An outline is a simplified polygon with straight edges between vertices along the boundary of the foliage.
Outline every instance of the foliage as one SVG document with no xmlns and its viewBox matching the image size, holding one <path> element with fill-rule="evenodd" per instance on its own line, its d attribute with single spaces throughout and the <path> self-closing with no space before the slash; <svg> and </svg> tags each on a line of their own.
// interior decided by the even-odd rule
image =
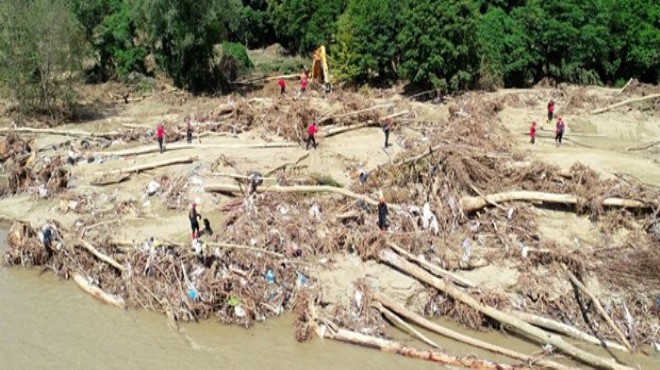
<svg viewBox="0 0 660 370">
<path fill-rule="evenodd" d="M 231 81 L 236 80 L 240 74 L 245 73 L 253 69 L 254 65 L 250 59 L 245 48 L 241 44 L 229 42 L 224 42 L 222 45 L 222 56 L 220 64 L 221 65 L 221 69 L 225 77 Z"/>
<path fill-rule="evenodd" d="M 348 0 L 268 0 L 268 14 L 281 44 L 285 46 L 291 51 L 306 53 L 314 50 L 320 45 L 330 45 L 333 40 L 334 28 L 335 23 L 346 7 Z"/>
<path fill-rule="evenodd" d="M 254 48 L 267 46 L 276 42 L 275 32 L 267 11 L 268 9 L 268 4 L 266 0 L 243 0 L 243 7 L 240 11 L 240 22 L 237 28 L 230 35 L 231 40 L 242 43 L 249 48 Z"/>
<path fill-rule="evenodd" d="M 407 0 L 405 8 L 402 12 L 401 26 L 398 38 L 402 61 L 400 72 L 401 76 L 415 83 L 424 85 L 429 84 L 436 88 L 444 90 L 457 90 L 469 88 L 476 80 L 479 65 L 476 32 L 479 17 L 477 1 L 468 0 L 450 0 L 441 2 L 430 0 Z"/>
<path fill-rule="evenodd" d="M 25 113 L 43 113 L 55 117 L 71 113 L 75 96 L 73 86 L 82 68 L 82 58 L 84 54 L 84 31 L 70 11 L 70 3 L 66 0 L 4 0 L 0 5 L 0 79 L 0 83 L 10 91 L 19 104 L 19 109 Z"/>
<path fill-rule="evenodd" d="M 230 29 L 236 26 L 235 21 L 241 6 L 240 2 L 232 0 L 139 0 L 142 25 L 148 36 L 150 45 L 158 60 L 160 67 L 165 70 L 177 86 L 196 92 L 217 89 L 222 77 L 220 72 L 213 63 L 214 55 L 214 45 L 225 39 Z"/>
<path fill-rule="evenodd" d="M 396 0 L 350 0 L 345 13 L 339 18 L 338 25 L 337 42 L 332 49 L 335 66 L 335 75 L 344 80 L 363 81 L 376 78 L 382 82 L 392 79 L 396 76 L 395 66 L 397 54 L 397 45 L 395 41 L 398 29 L 397 17 L 391 16 L 398 13 L 400 1 Z"/>
</svg>

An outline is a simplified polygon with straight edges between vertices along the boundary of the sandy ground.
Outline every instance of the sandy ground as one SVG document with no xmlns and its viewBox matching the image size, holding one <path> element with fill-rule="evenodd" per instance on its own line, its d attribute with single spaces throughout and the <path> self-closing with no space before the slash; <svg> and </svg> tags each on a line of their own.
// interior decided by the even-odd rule
<svg viewBox="0 0 660 370">
<path fill-rule="evenodd" d="M 188 201 L 200 201 L 199 211 L 217 226 L 224 216 L 216 209 L 229 198 L 203 193 L 202 185 L 213 182 L 231 183 L 231 179 L 215 177 L 210 167 L 222 155 L 235 161 L 236 169 L 225 168 L 221 171 L 243 174 L 252 169 L 266 171 L 287 162 L 295 161 L 307 152 L 303 146 L 291 148 L 265 149 L 194 149 L 170 151 L 112 160 L 99 164 L 81 164 L 71 168 L 75 185 L 71 193 L 91 195 L 97 208 L 105 209 L 122 200 L 135 200 L 136 210 L 118 221 L 121 226 L 115 237 L 127 239 L 143 239 L 153 236 L 186 243 L 189 239 L 187 212 L 167 210 L 157 198 L 146 196 L 146 187 L 151 180 L 161 175 L 177 176 L 184 175 L 194 180 L 188 194 Z M 552 138 L 540 137 L 535 145 L 529 144 L 528 131 L 531 118 L 544 123 L 546 100 L 539 100 L 536 106 L 525 108 L 506 107 L 499 115 L 503 123 L 511 132 L 511 140 L 533 158 L 567 168 L 578 162 L 591 166 L 607 176 L 626 174 L 651 185 L 660 185 L 660 152 L 656 150 L 630 152 L 627 147 L 658 139 L 660 135 L 660 117 L 635 111 L 616 111 L 594 116 L 586 112 L 564 115 L 567 124 L 566 141 L 559 149 Z M 404 128 L 400 134 L 391 135 L 391 148 L 383 150 L 383 132 L 377 128 L 368 128 L 321 140 L 317 150 L 311 150 L 303 174 L 327 174 L 346 186 L 353 180 L 348 168 L 358 165 L 371 168 L 391 160 L 401 149 L 406 137 L 417 134 Z M 317 272 L 326 300 L 344 302 L 352 296 L 355 279 L 377 277 L 386 292 L 417 308 L 425 301 L 420 293 L 425 290 L 417 281 L 372 262 L 361 263 L 356 256 L 338 256 L 333 263 L 329 263 Z M 164 118 L 180 123 L 187 114 L 228 102 L 226 97 L 168 104 L 152 97 L 139 102 L 119 106 L 111 115 L 92 122 L 62 127 L 90 131 L 111 130 L 125 123 L 153 125 Z M 554 239 L 565 248 L 584 248 L 600 237 L 587 218 L 553 211 L 539 210 L 542 237 Z M 31 194 L 0 199 L 0 217 L 29 220 L 34 226 L 54 217 L 65 225 L 72 225 L 80 215 L 70 212 L 64 213 L 57 211 L 63 199 L 40 200 Z M 135 165 L 181 156 L 197 156 L 194 164 L 166 167 L 132 176 L 130 181 L 100 188 L 88 184 L 100 173 Z M 517 283 L 518 274 L 504 264 L 488 266 L 461 273 L 485 289 L 504 290 Z M 412 103 L 419 119 L 437 119 L 448 117 L 447 105 Z M 235 138 L 225 137 L 204 138 L 203 144 L 238 144 L 261 143 L 263 134 L 252 132 Z M 39 136 L 37 146 L 67 140 L 60 136 Z M 591 137 L 572 135 L 577 133 L 603 136 Z M 558 100 L 558 110 L 562 110 L 562 102 Z M 114 146 L 110 150 L 119 150 L 122 146 Z M 507 94 L 511 91 L 503 91 L 496 94 Z M 283 140 L 271 137 L 274 142 Z M 319 100 L 316 104 L 328 104 Z"/>
</svg>

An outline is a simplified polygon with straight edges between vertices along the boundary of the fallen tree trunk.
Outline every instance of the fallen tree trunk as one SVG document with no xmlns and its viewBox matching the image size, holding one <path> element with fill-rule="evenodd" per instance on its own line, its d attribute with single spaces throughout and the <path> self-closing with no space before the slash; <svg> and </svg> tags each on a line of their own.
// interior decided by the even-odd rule
<svg viewBox="0 0 660 370">
<path fill-rule="evenodd" d="M 99 173 L 99 175 L 106 174 L 136 173 L 148 170 L 172 165 L 181 164 L 191 163 L 196 160 L 196 157 L 179 157 L 176 158 L 134 166 L 118 170 Z"/>
<path fill-rule="evenodd" d="M 363 113 L 368 112 L 374 110 L 392 107 L 394 106 L 394 103 L 387 103 L 385 104 L 381 104 L 367 108 L 335 115 L 331 114 L 325 117 L 323 117 L 317 120 L 317 124 L 321 124 L 324 122 L 334 118 L 340 118 Z"/>
<path fill-rule="evenodd" d="M 78 245 L 86 249 L 100 260 L 114 267 L 123 272 L 127 269 L 118 262 L 112 258 L 104 254 L 99 251 L 87 241 L 80 239 Z"/>
<path fill-rule="evenodd" d="M 620 365 L 613 361 L 602 358 L 580 349 L 563 340 L 562 338 L 556 335 L 548 333 L 542 330 L 493 307 L 484 305 L 468 294 L 458 289 L 398 256 L 395 252 L 390 249 L 384 249 L 379 252 L 378 258 L 381 262 L 389 265 L 414 277 L 420 281 L 432 286 L 481 313 L 503 324 L 510 326 L 525 335 L 542 343 L 548 343 L 565 353 L 578 360 L 596 367 L 610 369 L 633 369 L 625 366 Z"/>
<path fill-rule="evenodd" d="M 93 137 L 112 138 L 121 136 L 123 134 L 117 132 L 94 133 L 81 131 L 48 129 L 42 129 L 23 127 L 17 127 L 15 128 L 0 128 L 0 133 L 16 132 L 23 133 L 34 133 L 55 135 L 59 135 L 77 137 Z"/>
<path fill-rule="evenodd" d="M 322 138 L 330 137 L 341 134 L 347 132 L 364 128 L 368 127 L 372 127 L 379 126 L 380 122 L 370 120 L 369 121 L 357 124 L 346 126 L 341 127 L 331 130 L 329 130 L 325 133 L 319 136 Z M 400 112 L 394 114 L 383 117 L 382 119 L 393 118 L 410 113 L 408 110 Z"/>
<path fill-rule="evenodd" d="M 408 332 L 412 336 L 432 347 L 438 349 L 442 349 L 442 347 L 421 333 L 399 317 L 387 308 L 383 306 L 380 302 L 375 302 L 371 305 L 378 310 L 386 317 L 401 327 L 403 331 Z"/>
<path fill-rule="evenodd" d="M 82 290 L 105 303 L 124 309 L 126 306 L 124 300 L 121 298 L 105 292 L 99 288 L 91 284 L 87 278 L 77 273 L 73 273 L 73 279 L 76 283 Z"/>
<path fill-rule="evenodd" d="M 629 352 L 633 351 L 632 347 L 628 341 L 625 336 L 614 322 L 606 312 L 595 295 L 587 289 L 585 285 L 581 283 L 573 273 L 566 269 L 566 272 L 571 282 L 586 294 L 591 300 L 599 313 L 611 328 L 618 336 L 624 346 L 625 345 Z"/>
<path fill-rule="evenodd" d="M 421 350 L 405 346 L 401 343 L 390 340 L 375 337 L 344 329 L 324 326 L 317 330 L 320 337 L 359 345 L 370 348 L 375 348 L 385 352 L 401 355 L 405 357 L 425 360 L 446 365 L 459 366 L 476 369 L 512 369 L 515 368 L 509 365 L 495 363 L 490 361 L 477 359 L 472 356 L 466 357 L 455 357 L 442 352 L 437 351 Z"/>
<path fill-rule="evenodd" d="M 596 109 L 590 112 L 592 115 L 603 113 L 615 108 L 623 106 L 634 103 L 660 98 L 660 94 L 649 95 L 644 97 L 625 100 L 621 102 L 613 104 L 603 108 Z"/>
<path fill-rule="evenodd" d="M 626 148 L 626 151 L 632 151 L 643 150 L 648 149 L 655 146 L 660 145 L 660 140 L 656 141 L 654 141 L 649 143 L 643 144 L 639 146 L 630 147 Z"/>
<path fill-rule="evenodd" d="M 301 185 L 297 186 L 284 186 L 274 185 L 272 186 L 262 186 L 257 188 L 257 192 L 264 193 L 272 192 L 283 193 L 322 193 L 326 192 L 339 194 L 348 197 L 364 201 L 366 203 L 376 206 L 378 205 L 378 201 L 364 195 L 358 194 L 346 189 L 326 185 L 312 186 L 305 186 Z M 204 192 L 240 193 L 241 189 L 238 185 L 224 184 L 209 184 L 204 186 Z M 401 207 L 395 204 L 388 204 L 389 209 L 400 209 Z"/>
<path fill-rule="evenodd" d="M 549 360 L 540 360 L 534 363 L 534 358 L 530 356 L 489 343 L 465 335 L 444 327 L 421 316 L 407 309 L 389 297 L 381 293 L 373 292 L 372 298 L 397 314 L 425 329 L 460 342 L 501 355 L 525 362 L 530 365 L 538 365 L 547 368 L 564 370 L 569 368 L 568 367 Z"/>
<path fill-rule="evenodd" d="M 409 260 L 418 264 L 425 269 L 431 273 L 438 276 L 452 281 L 459 285 L 471 288 L 475 288 L 477 285 L 455 274 L 429 262 L 423 259 L 413 255 L 397 245 L 391 242 L 388 242 L 387 245 L 395 251 Z"/>
<path fill-rule="evenodd" d="M 239 149 L 243 148 L 248 149 L 275 148 L 287 148 L 298 147 L 298 145 L 293 143 L 263 143 L 261 144 L 172 144 L 166 146 L 165 151 L 192 149 Z M 159 147 L 157 145 L 117 151 L 101 152 L 95 154 L 105 156 L 113 156 L 120 157 L 156 153 L 160 151 Z"/>
<path fill-rule="evenodd" d="M 510 192 L 498 193 L 489 195 L 482 197 L 465 196 L 460 199 L 460 205 L 464 212 L 470 212 L 485 208 L 489 203 L 498 203 L 518 201 L 551 203 L 555 204 L 574 205 L 578 203 L 579 199 L 577 196 L 568 194 L 560 194 L 531 191 L 512 191 Z M 614 207 L 638 209 L 650 208 L 655 204 L 652 202 L 647 202 L 618 198 L 606 198 L 600 204 L 608 207 Z"/>
<path fill-rule="evenodd" d="M 205 244 L 209 247 L 216 247 L 221 248 L 232 249 L 247 250 L 262 253 L 269 254 L 281 258 L 286 258 L 283 254 L 271 251 L 261 248 L 246 246 L 226 243 L 214 242 L 206 242 Z"/>
<path fill-rule="evenodd" d="M 572 326 L 543 317 L 519 311 L 511 311 L 510 314 L 530 324 L 543 328 L 586 342 L 622 351 L 629 351 L 626 347 L 617 343 L 601 340 L 578 329 Z"/>
</svg>

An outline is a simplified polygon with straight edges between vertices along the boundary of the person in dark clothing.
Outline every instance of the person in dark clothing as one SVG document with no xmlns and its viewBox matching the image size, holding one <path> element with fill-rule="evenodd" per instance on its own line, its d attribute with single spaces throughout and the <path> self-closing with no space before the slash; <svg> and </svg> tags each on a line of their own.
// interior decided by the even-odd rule
<svg viewBox="0 0 660 370">
<path fill-rule="evenodd" d="M 48 254 L 49 258 L 53 255 L 54 251 L 52 245 L 53 240 L 57 238 L 56 234 L 52 226 L 48 222 L 43 225 L 41 230 L 42 232 L 42 242 L 44 247 Z"/>
<path fill-rule="evenodd" d="M 307 132 L 308 130 L 308 137 L 306 145 L 306 148 L 308 151 L 310 144 L 313 144 L 313 148 L 316 149 L 317 145 L 315 138 L 315 134 L 319 131 L 314 121 L 308 127 Z"/>
<path fill-rule="evenodd" d="M 381 195 L 379 199 L 378 210 L 378 226 L 381 231 L 385 231 L 387 228 L 387 222 L 388 208 L 384 200 L 384 197 Z"/>
<path fill-rule="evenodd" d="M 198 220 L 199 219 L 201 218 L 201 215 L 197 212 L 196 207 L 196 203 L 192 203 L 192 207 L 189 213 L 189 218 L 191 226 L 192 232 L 192 239 L 197 239 L 199 236 L 200 228 Z"/>
<path fill-rule="evenodd" d="M 368 174 L 363 170 L 365 169 L 361 169 L 359 173 L 359 180 L 361 185 L 363 185 L 366 183 L 368 176 Z"/>
<path fill-rule="evenodd" d="M 563 117 L 558 117 L 558 120 L 556 126 L 556 136 L 555 138 L 557 148 L 561 145 L 564 132 L 565 128 L 565 124 L 562 118 Z"/>
<path fill-rule="evenodd" d="M 258 186 L 263 184 L 263 175 L 260 173 L 256 171 L 252 171 L 248 172 L 248 194 L 252 194 L 256 192 Z"/>
<path fill-rule="evenodd" d="M 203 219 L 204 227 L 203 233 L 211 236 L 215 233 L 214 232 L 212 228 L 211 229 L 210 221 L 207 219 L 205 218 Z"/>
<path fill-rule="evenodd" d="M 190 118 L 187 118 L 186 121 L 187 126 L 186 129 L 186 133 L 187 143 L 190 144 L 192 143 L 193 135 L 193 129 L 192 124 Z"/>
<path fill-rule="evenodd" d="M 392 122 L 391 118 L 387 118 L 384 122 L 383 126 L 383 130 L 385 137 L 385 147 L 386 149 L 389 145 L 388 140 L 389 140 L 389 136 L 392 124 Z"/>
</svg>

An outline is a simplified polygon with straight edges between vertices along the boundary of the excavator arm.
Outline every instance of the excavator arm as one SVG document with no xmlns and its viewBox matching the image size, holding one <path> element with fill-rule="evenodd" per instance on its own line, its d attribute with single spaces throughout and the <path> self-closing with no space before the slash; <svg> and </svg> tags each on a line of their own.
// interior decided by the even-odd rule
<svg viewBox="0 0 660 370">
<path fill-rule="evenodd" d="M 321 45 L 313 54 L 312 77 L 313 81 L 318 82 L 329 88 L 330 84 L 330 76 L 327 62 L 326 51 L 325 46 Z"/>
</svg>

